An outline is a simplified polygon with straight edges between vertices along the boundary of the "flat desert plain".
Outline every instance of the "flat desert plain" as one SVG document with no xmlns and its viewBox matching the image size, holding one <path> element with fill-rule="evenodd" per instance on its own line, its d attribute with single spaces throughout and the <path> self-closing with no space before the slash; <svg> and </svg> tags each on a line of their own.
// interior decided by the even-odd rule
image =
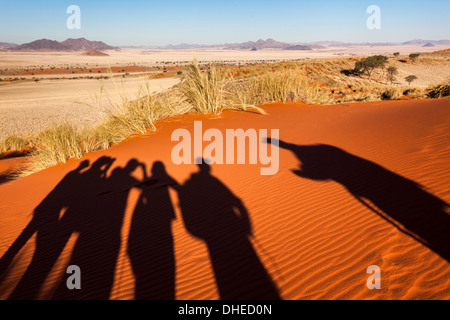
<svg viewBox="0 0 450 320">
<path fill-rule="evenodd" d="M 190 63 L 194 57 L 200 62 L 218 62 L 247 63 L 257 61 L 308 59 L 327 59 L 335 57 L 368 56 L 378 54 L 391 54 L 396 51 L 403 55 L 418 52 L 430 52 L 447 49 L 446 45 L 437 45 L 433 47 L 423 47 L 419 45 L 404 45 L 402 46 L 369 46 L 335 47 L 302 51 L 297 50 L 264 49 L 259 51 L 218 49 L 188 49 L 172 50 L 136 48 L 132 49 L 109 50 L 103 51 L 110 56 L 85 56 L 80 52 L 0 52 L 0 68 L 11 68 L 24 67 L 32 65 L 77 65 L 75 64 L 94 66 L 135 65 L 142 65 L 147 66 L 160 65 L 164 62 L 175 63 Z"/>
</svg>

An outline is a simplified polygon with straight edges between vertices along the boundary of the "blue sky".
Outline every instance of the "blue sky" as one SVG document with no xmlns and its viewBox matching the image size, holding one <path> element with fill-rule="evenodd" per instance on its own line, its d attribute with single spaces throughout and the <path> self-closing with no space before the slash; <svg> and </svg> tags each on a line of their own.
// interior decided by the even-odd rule
<svg viewBox="0 0 450 320">
<path fill-rule="evenodd" d="M 185 43 L 211 44 L 228 43 L 270 38 L 287 42 L 308 42 L 326 40 L 353 42 L 398 42 L 421 38 L 434 40 L 450 39 L 450 0 L 417 1 L 413 0 L 348 0 L 322 1 L 318 0 L 240 1 L 233 0 L 223 1 L 146 1 L 136 0 L 118 1 L 56 0 L 52 1 L 22 0 L 0 1 L 0 42 L 24 43 L 43 38 L 47 38 L 61 41 L 67 38 L 85 37 L 90 40 L 100 40 L 112 45 L 159 45 Z M 69 30 L 66 26 L 66 21 L 69 16 L 66 12 L 67 6 L 74 4 L 81 8 L 81 30 Z M 367 6 L 374 4 L 381 8 L 381 30 L 369 30 L 366 26 L 366 21 L 369 16 L 366 12 Z"/>
</svg>

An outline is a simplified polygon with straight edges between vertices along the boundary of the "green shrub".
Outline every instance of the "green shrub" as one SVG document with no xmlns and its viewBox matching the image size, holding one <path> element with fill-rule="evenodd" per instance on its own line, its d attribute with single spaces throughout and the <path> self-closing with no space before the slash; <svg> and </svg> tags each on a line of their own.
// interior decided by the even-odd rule
<svg viewBox="0 0 450 320">
<path fill-rule="evenodd" d="M 417 78 L 415 75 L 410 75 L 406 77 L 405 78 L 405 79 L 408 83 L 409 86 L 411 83 L 412 82 L 418 79 Z"/>
<path fill-rule="evenodd" d="M 358 75 L 365 74 L 369 76 L 369 80 L 371 76 L 373 71 L 378 68 L 384 68 L 386 63 L 387 63 L 388 59 L 386 56 L 379 55 L 375 55 L 375 56 L 368 57 L 359 61 L 355 63 L 354 73 Z"/>
<path fill-rule="evenodd" d="M 412 61 L 414 63 L 416 61 L 420 54 L 418 53 L 413 53 L 409 55 L 409 57 Z"/>
<path fill-rule="evenodd" d="M 387 68 L 387 78 L 391 83 L 392 84 L 396 79 L 396 75 L 398 75 L 397 67 L 391 66 Z"/>
</svg>

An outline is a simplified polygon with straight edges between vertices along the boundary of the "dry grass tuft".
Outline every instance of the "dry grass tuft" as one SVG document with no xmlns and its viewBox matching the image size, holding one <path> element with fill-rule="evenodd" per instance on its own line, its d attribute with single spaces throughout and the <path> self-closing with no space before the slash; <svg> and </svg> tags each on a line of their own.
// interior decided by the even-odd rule
<svg viewBox="0 0 450 320">
<path fill-rule="evenodd" d="M 255 104 L 261 104 L 269 102 L 273 102 L 282 101 L 282 103 L 299 101 L 300 100 L 307 103 L 323 103 L 327 101 L 326 90 L 319 87 L 319 86 L 309 79 L 298 69 L 296 70 L 279 70 L 263 74 L 249 80 L 240 88 L 250 103 Z"/>
<path fill-rule="evenodd" d="M 199 67 L 196 60 L 191 64 L 186 71 L 184 80 L 178 87 L 184 96 L 186 102 L 191 105 L 193 110 L 202 113 L 208 113 L 219 114 L 227 105 L 229 103 L 225 89 L 227 83 L 224 73 L 214 66 L 210 67 L 206 72 L 202 72 Z"/>
<path fill-rule="evenodd" d="M 255 110 L 260 113 L 265 113 L 262 109 L 252 104 L 248 104 L 244 93 L 242 94 L 241 88 L 230 74 L 227 69 L 220 68 L 212 64 L 205 72 L 201 70 L 195 58 L 193 62 L 185 72 L 185 77 L 182 83 L 176 87 L 181 94 L 183 103 L 190 106 L 192 110 L 201 113 L 208 113 L 219 114 L 226 109 L 233 109 L 246 110 L 250 108 Z"/>
<path fill-rule="evenodd" d="M 84 145 L 83 136 L 79 130 L 74 126 L 67 123 L 57 125 L 56 124 L 38 134 L 34 139 L 36 143 L 34 150 L 30 154 L 31 156 L 29 164 L 21 173 L 22 176 L 47 168 L 61 162 L 65 163 L 69 158 L 81 158 L 84 153 Z"/>
<path fill-rule="evenodd" d="M 22 137 L 18 135 L 11 135 L 0 141 L 0 155 L 1 155 L 7 152 L 14 151 L 19 151 L 28 146 L 32 145 L 33 143 L 31 138 L 29 137 Z"/>
</svg>

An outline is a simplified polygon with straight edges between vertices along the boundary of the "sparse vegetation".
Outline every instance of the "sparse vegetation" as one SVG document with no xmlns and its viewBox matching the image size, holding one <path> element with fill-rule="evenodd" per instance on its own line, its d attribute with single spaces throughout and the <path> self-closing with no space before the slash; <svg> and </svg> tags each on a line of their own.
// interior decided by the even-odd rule
<svg viewBox="0 0 450 320">
<path fill-rule="evenodd" d="M 242 81 L 237 83 L 233 91 L 234 95 L 238 97 L 242 104 L 247 105 L 254 105 L 272 102 L 280 101 L 284 102 L 301 100 L 307 103 L 324 103 L 328 101 L 327 93 L 327 89 L 320 86 L 300 72 L 299 67 L 292 70 L 278 70 L 274 72 L 268 72 L 252 78 L 247 81 Z"/>
</svg>

